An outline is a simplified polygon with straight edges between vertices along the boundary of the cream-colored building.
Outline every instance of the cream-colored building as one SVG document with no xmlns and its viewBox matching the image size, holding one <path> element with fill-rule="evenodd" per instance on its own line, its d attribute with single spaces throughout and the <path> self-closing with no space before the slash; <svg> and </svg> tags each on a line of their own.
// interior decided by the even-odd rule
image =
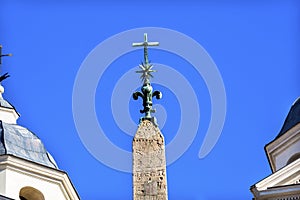
<svg viewBox="0 0 300 200">
<path fill-rule="evenodd" d="M 0 200 L 8 199 L 19 200 L 78 200 L 79 197 L 66 172 L 59 170 L 53 158 L 46 150 L 40 139 L 33 133 L 27 129 L 17 124 L 17 120 L 19 115 L 14 107 L 3 98 L 4 89 L 0 84 Z"/>
<path fill-rule="evenodd" d="M 266 145 L 265 149 L 269 162 L 272 172 L 272 174 L 255 184 L 250 189 L 253 194 L 255 200 L 296 200 L 300 199 L 300 97 L 295 102 L 291 108 L 282 128 L 280 132 L 275 139 Z"/>
</svg>

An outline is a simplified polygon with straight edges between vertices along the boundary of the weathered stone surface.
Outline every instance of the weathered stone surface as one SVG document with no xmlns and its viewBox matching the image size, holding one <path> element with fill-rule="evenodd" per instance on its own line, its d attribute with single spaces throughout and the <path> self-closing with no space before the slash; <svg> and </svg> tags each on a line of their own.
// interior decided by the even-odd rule
<svg viewBox="0 0 300 200">
<path fill-rule="evenodd" d="M 133 194 L 134 200 L 168 200 L 167 193 L 166 166 L 164 138 L 159 129 L 151 121 L 145 120 L 140 123 L 140 124 L 133 140 Z"/>
</svg>

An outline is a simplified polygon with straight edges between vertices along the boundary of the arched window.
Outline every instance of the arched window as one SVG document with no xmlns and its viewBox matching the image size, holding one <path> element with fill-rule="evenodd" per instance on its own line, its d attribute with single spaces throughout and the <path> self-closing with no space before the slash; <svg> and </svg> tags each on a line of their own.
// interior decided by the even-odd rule
<svg viewBox="0 0 300 200">
<path fill-rule="evenodd" d="M 291 163 L 299 158 L 300 158 L 300 152 L 293 155 L 293 156 L 288 159 L 290 160 L 288 160 L 286 165 L 290 164 Z"/>
<path fill-rule="evenodd" d="M 32 187 L 26 186 L 27 187 L 23 187 L 20 191 L 19 194 L 20 200 L 45 200 L 44 195 L 38 190 Z"/>
</svg>

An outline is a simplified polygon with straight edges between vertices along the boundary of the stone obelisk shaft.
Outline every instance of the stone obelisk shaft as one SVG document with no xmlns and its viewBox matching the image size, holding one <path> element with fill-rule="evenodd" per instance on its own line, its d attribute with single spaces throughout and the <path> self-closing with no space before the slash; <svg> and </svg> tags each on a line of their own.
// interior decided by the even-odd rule
<svg viewBox="0 0 300 200">
<path fill-rule="evenodd" d="M 166 168 L 165 147 L 164 138 L 157 126 L 152 122 L 148 120 L 143 120 L 140 124 L 133 140 L 133 200 L 168 200 L 167 189 Z"/>
</svg>

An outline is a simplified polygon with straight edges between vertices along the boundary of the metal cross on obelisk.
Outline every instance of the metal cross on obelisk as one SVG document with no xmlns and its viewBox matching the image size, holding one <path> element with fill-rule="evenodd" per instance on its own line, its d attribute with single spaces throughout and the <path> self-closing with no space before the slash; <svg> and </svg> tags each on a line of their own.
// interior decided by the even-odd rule
<svg viewBox="0 0 300 200">
<path fill-rule="evenodd" d="M 141 120 L 147 119 L 148 120 L 152 121 L 157 126 L 156 119 L 150 115 L 156 111 L 152 108 L 152 97 L 157 97 L 155 98 L 160 99 L 162 97 L 162 93 L 158 91 L 154 91 L 152 94 L 153 89 L 150 83 L 150 77 L 153 77 L 151 73 L 156 71 L 152 69 L 153 65 L 149 63 L 148 56 L 148 46 L 158 46 L 160 42 L 148 42 L 147 37 L 147 33 L 145 33 L 144 36 L 144 42 L 138 43 L 133 43 L 132 46 L 134 47 L 138 47 L 143 46 L 144 48 L 144 62 L 140 65 L 139 66 L 141 70 L 135 72 L 140 73 L 142 73 L 141 77 L 140 77 L 143 81 L 143 85 L 141 91 L 143 92 L 137 92 L 133 93 L 133 97 L 136 101 L 140 96 L 143 100 L 143 105 L 144 109 L 139 111 L 142 113 L 145 113 L 145 115 Z"/>
<path fill-rule="evenodd" d="M 139 47 L 143 46 L 144 48 L 144 63 L 138 66 L 143 70 L 137 71 L 135 72 L 140 73 L 142 73 L 141 77 L 144 82 L 150 82 L 150 77 L 154 77 L 150 74 L 153 72 L 155 72 L 155 70 L 152 70 L 153 65 L 149 63 L 148 54 L 148 46 L 158 46 L 159 44 L 159 42 L 148 42 L 147 35 L 147 33 L 144 33 L 144 42 L 137 43 L 133 43 L 132 46 L 135 47 Z"/>
<path fill-rule="evenodd" d="M 8 56 L 12 56 L 12 54 L 2 54 L 2 45 L 0 45 L 0 71 L 1 69 L 2 65 L 1 67 L 2 63 L 2 57 Z M 4 73 L 6 74 L 0 76 L 0 83 L 5 79 L 9 77 L 8 73 Z"/>
</svg>

